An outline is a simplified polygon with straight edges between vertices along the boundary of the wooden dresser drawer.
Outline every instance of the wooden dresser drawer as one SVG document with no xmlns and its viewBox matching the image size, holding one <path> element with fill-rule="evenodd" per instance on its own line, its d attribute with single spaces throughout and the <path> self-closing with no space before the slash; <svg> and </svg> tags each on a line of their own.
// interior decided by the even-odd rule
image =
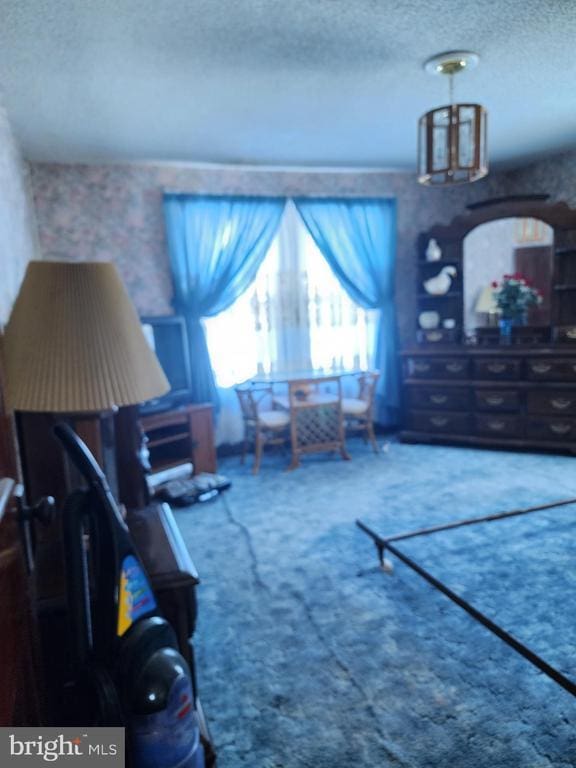
<svg viewBox="0 0 576 768">
<path fill-rule="evenodd" d="M 431 409 L 454 411 L 469 410 L 470 397 L 469 390 L 462 388 L 453 387 L 437 388 L 421 386 L 414 386 L 409 389 L 409 399 L 410 407 L 417 409 L 422 409 L 426 410 Z"/>
<path fill-rule="evenodd" d="M 468 372 L 468 360 L 464 357 L 426 357 L 409 357 L 407 360 L 407 368 L 408 376 L 416 378 L 457 379 L 463 379 L 467 378 Z"/>
<path fill-rule="evenodd" d="M 484 436 L 513 437 L 523 437 L 523 423 L 519 416 L 504 414 L 476 415 L 476 429 L 477 433 Z"/>
<path fill-rule="evenodd" d="M 412 411 L 411 417 L 412 428 L 417 431 L 462 434 L 468 433 L 470 428 L 470 422 L 469 415 L 464 413 L 451 413 L 447 412 L 437 413 L 433 413 L 417 411 Z"/>
<path fill-rule="evenodd" d="M 532 418 L 527 425 L 527 433 L 528 437 L 538 440 L 548 440 L 571 441 L 576 442 L 576 419 L 572 418 L 564 418 L 560 417 L 556 418 L 551 417 L 538 419 Z"/>
<path fill-rule="evenodd" d="M 515 411 L 519 410 L 520 404 L 519 393 L 515 390 L 504 390 L 476 389 L 474 393 L 475 406 L 477 410 L 484 411 L 498 412 Z"/>
<path fill-rule="evenodd" d="M 474 371 L 473 376 L 477 379 L 510 380 L 519 379 L 521 370 L 521 362 L 519 359 L 503 358 L 495 358 L 478 358 L 474 360 Z"/>
<path fill-rule="evenodd" d="M 528 358 L 526 362 L 527 377 L 531 380 L 548 381 L 576 381 L 576 358 Z"/>
<path fill-rule="evenodd" d="M 556 327 L 555 340 L 560 343 L 571 344 L 576 344 L 576 326 L 572 325 L 570 326 Z"/>
<path fill-rule="evenodd" d="M 528 412 L 534 414 L 575 415 L 576 415 L 576 392 L 552 390 L 536 390 L 528 393 Z"/>
</svg>

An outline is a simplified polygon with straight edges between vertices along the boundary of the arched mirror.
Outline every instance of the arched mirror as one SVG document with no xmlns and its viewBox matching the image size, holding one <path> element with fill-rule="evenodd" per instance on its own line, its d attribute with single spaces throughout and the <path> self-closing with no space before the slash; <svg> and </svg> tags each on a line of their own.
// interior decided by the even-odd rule
<svg viewBox="0 0 576 768">
<path fill-rule="evenodd" d="M 463 328 L 467 336 L 473 335 L 477 329 L 497 326 L 500 314 L 494 296 L 495 284 L 501 285 L 504 275 L 516 275 L 539 292 L 542 302 L 537 306 L 529 307 L 526 312 L 526 323 L 531 326 L 550 326 L 552 322 L 551 314 L 554 253 L 554 231 L 552 227 L 540 219 L 529 217 L 509 217 L 483 223 L 468 232 L 463 241 Z"/>
<path fill-rule="evenodd" d="M 447 225 L 437 225 L 419 236 L 417 311 L 417 343 L 486 345 L 502 343 L 500 318 L 526 328 L 516 328 L 512 335 L 518 344 L 576 343 L 576 211 L 563 202 L 548 203 L 544 194 L 485 201 L 469 205 L 466 213 L 458 215 Z M 541 294 L 541 302 L 518 315 L 518 301 L 500 314 L 495 302 L 493 283 L 501 284 L 504 276 L 520 274 Z"/>
</svg>

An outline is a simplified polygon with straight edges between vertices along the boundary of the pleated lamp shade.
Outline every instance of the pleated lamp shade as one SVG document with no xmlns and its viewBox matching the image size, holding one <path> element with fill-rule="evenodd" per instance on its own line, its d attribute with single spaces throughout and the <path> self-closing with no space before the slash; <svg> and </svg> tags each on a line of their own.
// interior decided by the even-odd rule
<svg viewBox="0 0 576 768">
<path fill-rule="evenodd" d="M 5 331 L 4 349 L 7 378 L 7 404 L 14 410 L 63 413 L 85 413 L 106 411 L 116 406 L 134 405 L 162 395 L 169 391 L 169 383 L 154 353 L 146 341 L 138 316 L 114 265 L 110 263 L 32 261 L 29 265 Z"/>
</svg>

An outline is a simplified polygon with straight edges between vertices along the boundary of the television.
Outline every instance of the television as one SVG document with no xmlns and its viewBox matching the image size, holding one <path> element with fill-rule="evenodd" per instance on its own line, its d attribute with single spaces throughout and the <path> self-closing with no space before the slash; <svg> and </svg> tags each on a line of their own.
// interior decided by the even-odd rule
<svg viewBox="0 0 576 768">
<path fill-rule="evenodd" d="M 171 388 L 167 394 L 159 398 L 144 403 L 141 407 L 141 411 L 145 413 L 170 409 L 190 400 L 191 391 L 190 360 L 186 323 L 182 316 L 174 315 L 172 316 L 152 316 L 140 318 L 144 334 L 155 353 L 165 373 Z"/>
</svg>

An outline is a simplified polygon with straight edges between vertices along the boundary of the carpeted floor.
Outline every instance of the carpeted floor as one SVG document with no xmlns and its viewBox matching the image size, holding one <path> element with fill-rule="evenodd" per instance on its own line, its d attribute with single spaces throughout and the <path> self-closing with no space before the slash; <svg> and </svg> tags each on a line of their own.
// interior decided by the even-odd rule
<svg viewBox="0 0 576 768">
<path fill-rule="evenodd" d="M 220 768 L 332 768 L 402 766 L 427 768 L 562 768 L 576 765 L 576 700 L 396 560 L 394 575 L 357 573 L 376 564 L 374 546 L 353 524 L 358 516 L 384 534 L 457 518 L 576 496 L 576 463 L 574 458 L 396 444 L 377 457 L 360 442 L 351 444 L 352 462 L 322 456 L 310 457 L 297 472 L 284 473 L 285 457 L 266 456 L 260 475 L 255 477 L 234 458 L 221 463 L 220 470 L 233 478 L 233 488 L 218 500 L 175 512 L 201 577 L 196 645 L 202 699 L 217 743 Z M 576 505 L 403 543 L 402 548 L 572 678 L 576 678 L 576 543 Z"/>
</svg>

